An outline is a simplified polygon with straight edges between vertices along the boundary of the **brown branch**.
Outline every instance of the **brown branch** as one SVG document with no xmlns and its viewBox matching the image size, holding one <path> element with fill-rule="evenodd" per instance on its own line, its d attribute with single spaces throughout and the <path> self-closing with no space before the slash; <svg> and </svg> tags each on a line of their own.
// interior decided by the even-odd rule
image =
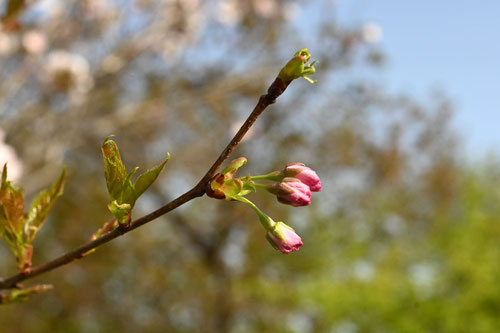
<svg viewBox="0 0 500 333">
<path fill-rule="evenodd" d="M 204 196 L 207 183 L 213 178 L 217 171 L 235 148 L 240 143 L 244 136 L 262 113 L 269 105 L 274 103 L 277 98 L 282 94 L 289 84 L 277 78 L 269 88 L 267 94 L 260 97 L 258 102 L 254 109 L 242 126 L 211 167 L 202 178 L 197 185 L 182 195 L 149 214 L 135 220 L 130 223 L 127 228 L 122 225 L 110 232 L 46 263 L 32 268 L 30 272 L 25 274 L 19 273 L 11 276 L 0 281 L 0 289 L 6 289 L 19 287 L 19 283 L 69 263 L 77 259 L 82 258 L 84 254 L 93 249 L 135 229 L 161 216 L 195 198 Z"/>
<path fill-rule="evenodd" d="M 16 26 L 18 26 L 17 20 L 19 16 L 20 16 L 27 5 L 26 0 L 11 0 L 6 4 L 6 8 L 4 14 L 0 19 L 0 22 L 8 29 L 6 30 L 12 29 L 16 29 Z"/>
</svg>

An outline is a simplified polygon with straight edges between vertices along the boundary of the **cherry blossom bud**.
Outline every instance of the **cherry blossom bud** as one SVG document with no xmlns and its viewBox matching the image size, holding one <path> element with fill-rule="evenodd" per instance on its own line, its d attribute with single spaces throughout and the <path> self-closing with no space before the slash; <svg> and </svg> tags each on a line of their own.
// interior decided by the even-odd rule
<svg viewBox="0 0 500 333">
<path fill-rule="evenodd" d="M 298 179 L 303 183 L 309 186 L 310 190 L 313 192 L 317 192 L 321 191 L 322 187 L 320 179 L 315 171 L 301 163 L 292 163 L 287 165 L 283 171 L 284 177 L 292 177 Z"/>
<path fill-rule="evenodd" d="M 311 198 L 312 194 L 309 186 L 303 183 L 297 178 L 292 178 L 286 177 L 281 182 L 271 185 L 268 189 L 268 191 L 276 195 L 279 202 L 285 204 L 291 205 L 295 207 L 306 206 L 311 203 Z"/>
<path fill-rule="evenodd" d="M 266 238 L 273 247 L 278 250 L 285 254 L 287 254 L 293 251 L 298 251 L 303 244 L 301 238 L 295 232 L 291 227 L 282 222 L 277 222 L 266 234 Z"/>
</svg>

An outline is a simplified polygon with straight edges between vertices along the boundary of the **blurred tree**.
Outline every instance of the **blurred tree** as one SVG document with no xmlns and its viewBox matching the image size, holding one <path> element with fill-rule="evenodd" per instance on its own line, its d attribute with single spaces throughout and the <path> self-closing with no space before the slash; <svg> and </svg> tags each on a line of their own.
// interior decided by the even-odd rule
<svg viewBox="0 0 500 333">
<path fill-rule="evenodd" d="M 37 278 L 33 282 L 54 283 L 55 289 L 24 304 L 3 307 L 0 316 L 4 332 L 423 332 L 496 332 L 500 305 L 497 246 L 498 230 L 498 174 L 491 165 L 485 172 L 470 172 L 461 167 L 454 134 L 449 126 L 452 104 L 440 93 L 423 103 L 388 91 L 375 80 L 376 70 L 385 63 L 372 27 L 344 27 L 337 25 L 332 1 L 138 0 L 40 0 L 33 2 L 0 30 L 0 121 L 6 143 L 15 148 L 22 165 L 22 183 L 29 198 L 56 177 L 63 163 L 69 168 L 66 188 L 36 243 L 35 264 L 44 262 L 83 242 L 110 217 L 99 146 L 107 134 L 116 134 L 126 164 L 149 168 L 171 151 L 173 156 L 159 180 L 137 203 L 136 217 L 159 206 L 192 186 L 211 164 L 291 53 L 306 45 L 318 60 L 318 86 L 306 88 L 307 82 L 296 82 L 262 117 L 232 156 L 246 156 L 250 161 L 240 173 L 260 173 L 282 168 L 285 163 L 302 161 L 318 170 L 325 188 L 307 210 L 285 207 L 266 196 L 252 195 L 262 209 L 278 220 L 286 221 L 302 235 L 305 245 L 299 252 L 284 257 L 269 246 L 253 212 L 241 204 L 202 198 L 101 248 L 87 258 Z M 0 250 L 1 276 L 13 274 L 14 260 L 2 244 Z"/>
</svg>

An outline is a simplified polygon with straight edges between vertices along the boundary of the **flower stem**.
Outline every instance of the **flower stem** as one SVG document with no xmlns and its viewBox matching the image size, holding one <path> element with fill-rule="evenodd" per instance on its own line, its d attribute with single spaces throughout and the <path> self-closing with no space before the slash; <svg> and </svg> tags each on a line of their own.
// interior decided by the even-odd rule
<svg viewBox="0 0 500 333">
<path fill-rule="evenodd" d="M 269 230 L 276 225 L 276 222 L 266 214 L 261 211 L 254 203 L 242 196 L 236 195 L 238 196 L 233 196 L 234 199 L 244 203 L 246 204 L 253 209 L 254 209 L 258 216 L 261 223 L 267 231 L 268 230 Z"/>
<path fill-rule="evenodd" d="M 267 190 L 272 185 L 268 184 L 252 183 L 253 186 L 258 188 L 262 188 Z"/>
<path fill-rule="evenodd" d="M 281 181 L 283 178 L 283 176 L 280 171 L 276 171 L 263 175 L 250 176 L 249 180 L 262 180 Z"/>
</svg>

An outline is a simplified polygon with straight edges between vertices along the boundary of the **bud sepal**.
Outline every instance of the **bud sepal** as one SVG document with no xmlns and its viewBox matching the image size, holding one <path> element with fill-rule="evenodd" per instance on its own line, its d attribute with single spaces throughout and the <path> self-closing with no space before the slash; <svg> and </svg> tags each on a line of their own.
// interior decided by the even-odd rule
<svg viewBox="0 0 500 333">
<path fill-rule="evenodd" d="M 243 196 L 255 191 L 254 185 L 249 177 L 236 178 L 235 175 L 239 168 L 247 163 L 247 158 L 241 157 L 230 162 L 228 166 L 220 173 L 216 174 L 206 186 L 206 192 L 208 196 L 217 199 L 234 200 L 236 196 Z"/>
</svg>

